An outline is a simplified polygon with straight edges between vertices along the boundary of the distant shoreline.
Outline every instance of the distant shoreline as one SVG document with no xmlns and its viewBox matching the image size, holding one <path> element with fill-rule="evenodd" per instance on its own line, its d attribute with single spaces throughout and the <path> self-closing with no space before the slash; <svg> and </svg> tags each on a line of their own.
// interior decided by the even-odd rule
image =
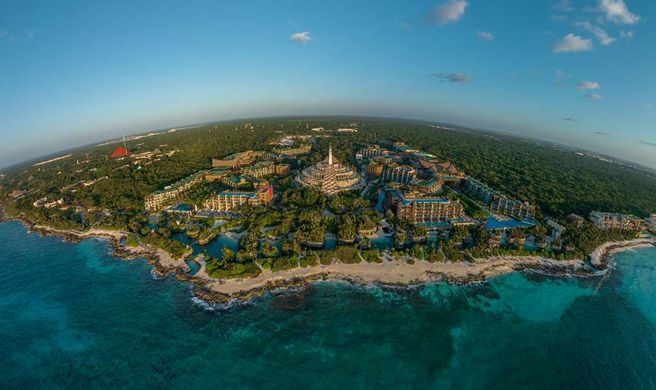
<svg viewBox="0 0 656 390">
<path fill-rule="evenodd" d="M 132 247 L 120 243 L 129 233 L 116 230 L 92 229 L 88 231 L 62 230 L 32 223 L 20 218 L 0 220 L 22 222 L 27 229 L 45 235 L 58 236 L 75 243 L 88 238 L 104 238 L 110 240 L 114 256 L 125 259 L 144 258 L 153 266 L 153 273 L 161 277 L 171 273 L 179 280 L 191 282 L 194 287 L 193 292 L 195 296 L 209 303 L 227 303 L 235 301 L 245 301 L 276 289 L 303 287 L 320 280 L 343 280 L 358 285 L 376 284 L 386 286 L 410 286 L 442 281 L 455 284 L 464 284 L 483 281 L 489 278 L 517 271 L 528 270 L 537 270 L 554 275 L 591 276 L 604 269 L 613 255 L 631 249 L 656 246 L 656 239 L 648 238 L 605 243 L 596 248 L 590 256 L 590 262 L 583 260 L 558 260 L 536 256 L 494 256 L 484 259 L 477 259 L 473 262 L 431 262 L 413 259 L 412 263 L 406 262 L 409 258 L 386 260 L 381 263 L 366 263 L 347 264 L 342 262 L 308 267 L 300 267 L 277 272 L 265 269 L 256 277 L 241 279 L 216 279 L 209 276 L 202 261 L 200 270 L 194 275 L 188 275 L 189 268 L 185 261 L 190 253 L 177 260 L 168 252 L 143 245 Z"/>
</svg>

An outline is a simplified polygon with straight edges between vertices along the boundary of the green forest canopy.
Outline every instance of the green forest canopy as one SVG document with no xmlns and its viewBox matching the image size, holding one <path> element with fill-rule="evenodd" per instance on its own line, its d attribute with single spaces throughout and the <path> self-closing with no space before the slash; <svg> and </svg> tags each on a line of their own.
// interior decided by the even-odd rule
<svg viewBox="0 0 656 390">
<path fill-rule="evenodd" d="M 573 212 L 585 216 L 593 210 L 633 213 L 642 216 L 656 211 L 656 177 L 648 171 L 576 154 L 572 150 L 549 143 L 519 138 L 492 132 L 439 128 L 423 122 L 361 118 L 313 118 L 299 119 L 283 118 L 250 120 L 212 124 L 128 141 L 128 148 L 136 153 L 159 148 L 164 151 L 176 150 L 175 154 L 137 169 L 131 159 L 115 160 L 106 158 L 118 144 L 75 149 L 72 157 L 39 167 L 23 164 L 7 170 L 1 182 L 4 199 L 8 193 L 18 188 L 32 191 L 13 206 L 20 210 L 28 209 L 35 200 L 45 196 L 53 199 L 62 197 L 60 188 L 81 180 L 90 180 L 105 176 L 110 178 L 64 196 L 66 203 L 102 209 L 142 211 L 144 196 L 198 170 L 211 167 L 211 158 L 223 157 L 234 152 L 249 149 L 271 149 L 271 143 L 285 134 L 316 134 L 307 129 L 321 126 L 330 130 L 356 121 L 359 133 L 325 133 L 331 137 L 317 139 L 316 152 L 306 157 L 300 164 L 308 164 L 324 158 L 330 143 L 338 160 L 354 163 L 354 151 L 367 144 L 389 141 L 400 141 L 452 161 L 468 174 L 514 197 L 536 203 L 546 215 L 563 216 Z M 92 161 L 86 164 L 76 164 L 87 159 Z"/>
</svg>

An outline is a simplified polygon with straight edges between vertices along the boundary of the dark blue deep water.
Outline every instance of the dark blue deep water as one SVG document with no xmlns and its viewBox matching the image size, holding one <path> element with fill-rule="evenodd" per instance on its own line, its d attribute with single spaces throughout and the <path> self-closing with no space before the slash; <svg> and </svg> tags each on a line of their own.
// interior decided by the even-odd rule
<svg viewBox="0 0 656 390">
<path fill-rule="evenodd" d="M 0 234 L 0 389 L 174 388 L 369 389 L 484 388 L 647 389 L 656 387 L 656 249 L 638 250 L 617 255 L 615 269 L 597 290 L 601 278 L 575 279 L 513 273 L 480 285 L 459 287 L 436 284 L 412 291 L 354 287 L 341 283 L 321 283 L 305 291 L 263 298 L 248 306 L 209 313 L 193 302 L 189 286 L 171 279 L 153 280 L 146 261 L 123 261 L 110 257 L 107 243 L 93 238 L 74 245 L 57 238 L 29 234 L 19 223 L 1 223 Z"/>
</svg>

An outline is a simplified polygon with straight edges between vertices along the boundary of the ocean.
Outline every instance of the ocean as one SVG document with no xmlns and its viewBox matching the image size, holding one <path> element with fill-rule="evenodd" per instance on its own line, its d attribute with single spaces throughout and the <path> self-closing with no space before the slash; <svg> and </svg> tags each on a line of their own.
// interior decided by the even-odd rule
<svg viewBox="0 0 656 390">
<path fill-rule="evenodd" d="M 0 223 L 0 389 L 140 389 L 144 388 L 245 389 L 383 389 L 482 388 L 641 389 L 656 388 L 656 249 L 640 249 L 617 254 L 609 277 L 575 278 L 551 277 L 533 273 L 513 273 L 468 286 L 433 284 L 414 289 L 357 287 L 338 282 L 323 282 L 304 290 L 272 294 L 245 305 L 210 311 L 194 300 L 190 286 L 171 277 L 156 281 L 151 275 L 151 267 L 143 260 L 122 261 L 111 256 L 108 242 L 91 238 L 75 244 L 29 232 L 19 222 Z"/>
</svg>

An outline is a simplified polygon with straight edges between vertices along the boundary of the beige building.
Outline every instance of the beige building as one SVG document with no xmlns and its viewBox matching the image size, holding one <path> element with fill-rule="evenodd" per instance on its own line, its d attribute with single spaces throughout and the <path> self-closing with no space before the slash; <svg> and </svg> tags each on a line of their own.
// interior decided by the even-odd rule
<svg viewBox="0 0 656 390">
<path fill-rule="evenodd" d="M 203 205 L 205 209 L 224 212 L 237 210 L 245 205 L 254 206 L 267 206 L 272 202 L 273 196 L 273 190 L 271 186 L 267 186 L 254 191 L 226 191 L 213 195 L 206 199 Z"/>
<path fill-rule="evenodd" d="M 283 156 L 292 157 L 309 153 L 313 147 L 309 144 L 302 144 L 302 145 L 279 148 L 274 149 L 274 152 L 278 154 Z"/>
<path fill-rule="evenodd" d="M 144 200 L 145 209 L 150 212 L 157 211 L 171 204 L 182 200 L 183 196 L 192 188 L 203 181 L 207 172 L 203 171 L 193 174 L 175 183 L 164 188 L 163 190 L 157 191 L 146 196 Z"/>
<path fill-rule="evenodd" d="M 259 178 L 274 175 L 276 171 L 275 164 L 271 161 L 260 161 L 254 164 L 245 167 L 241 169 L 241 174 L 250 176 L 254 178 Z"/>
<path fill-rule="evenodd" d="M 437 197 L 425 196 L 415 193 L 409 193 L 405 194 L 398 190 L 392 190 L 387 192 L 385 202 L 385 207 L 393 211 L 399 219 L 405 220 L 414 223 L 452 222 L 465 217 L 464 209 L 460 202 L 451 200 L 445 197 Z"/>
<path fill-rule="evenodd" d="M 212 167 L 226 167 L 230 168 L 239 167 L 245 165 L 252 164 L 258 158 L 265 153 L 261 151 L 248 150 L 243 152 L 237 153 L 230 155 L 223 159 L 212 159 Z"/>
<path fill-rule="evenodd" d="M 589 219 L 594 225 L 600 229 L 640 230 L 645 226 L 645 220 L 641 219 L 636 216 L 618 213 L 611 213 L 596 211 L 592 211 L 589 216 Z"/>
<path fill-rule="evenodd" d="M 364 179 L 354 170 L 333 158 L 332 147 L 330 147 L 328 157 L 320 162 L 305 169 L 300 173 L 296 179 L 302 185 L 316 188 L 328 195 L 333 195 L 339 192 L 346 191 L 357 190 L 362 188 L 364 184 Z"/>
</svg>

